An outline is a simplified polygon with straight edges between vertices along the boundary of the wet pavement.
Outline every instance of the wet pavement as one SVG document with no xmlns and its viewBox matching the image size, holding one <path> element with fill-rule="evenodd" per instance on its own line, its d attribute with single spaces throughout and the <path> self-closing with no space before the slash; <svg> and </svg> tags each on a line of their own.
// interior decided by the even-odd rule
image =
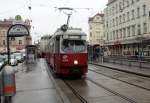
<svg viewBox="0 0 150 103">
<path fill-rule="evenodd" d="M 89 71 L 96 71 L 96 72 L 109 77 L 112 78 L 125 82 L 130 83 L 128 84 L 133 84 L 142 88 L 144 88 L 150 90 L 150 78 L 146 77 L 144 77 L 128 73 L 114 70 L 113 69 L 109 69 L 105 67 L 96 66 L 94 65 L 95 66 L 92 65 L 87 66 L 89 67 Z"/>
<path fill-rule="evenodd" d="M 79 101 L 76 97 L 63 82 L 60 78 L 55 78 L 55 80 L 49 71 L 48 73 L 48 68 L 46 63 L 44 59 L 39 59 L 36 64 L 31 64 L 27 66 L 24 64 L 20 64 L 14 68 L 16 71 L 16 84 L 17 90 L 16 95 L 12 98 L 12 102 L 10 103 L 71 103 L 79 103 L 82 101 Z M 149 103 L 150 92 L 134 86 L 112 79 L 109 78 L 99 74 L 89 71 L 86 77 L 84 78 L 72 80 L 67 80 L 80 95 L 84 98 L 90 103 L 129 103 L 129 101 L 127 101 L 120 97 L 110 92 L 88 80 L 87 78 L 91 78 L 92 80 L 109 88 L 117 92 L 138 102 L 139 103 Z M 123 74 L 119 73 L 120 74 L 114 73 L 109 71 L 109 74 L 116 76 L 118 77 L 116 78 L 128 78 L 128 76 L 126 77 L 122 77 Z M 116 65 L 111 65 L 105 64 L 105 66 L 116 67 L 118 66 Z M 88 67 L 92 69 L 97 69 L 90 66 Z M 102 71 L 106 73 L 105 69 L 99 71 L 103 72 Z M 144 77 L 140 80 L 143 81 Z M 132 68 L 126 68 L 126 70 Z M 65 99 L 67 101 L 64 101 L 64 97 Z M 133 77 L 132 80 L 134 79 Z M 59 89 L 60 91 L 57 90 Z"/>
<path fill-rule="evenodd" d="M 120 81 L 106 76 L 102 75 L 92 71 L 90 71 L 88 72 L 88 76 L 90 79 L 91 77 L 93 81 L 106 87 L 126 97 L 134 101 L 136 102 L 134 103 L 150 103 L 150 91 L 148 90 L 146 90 L 142 88 L 140 88 L 134 85 L 128 84 L 125 82 Z M 92 68 L 91 65 L 90 68 Z M 126 77 L 123 78 L 126 79 Z M 127 78 L 129 79 L 128 76 Z M 120 103 L 122 103 L 121 101 Z"/>
<path fill-rule="evenodd" d="M 69 81 L 69 83 L 80 95 L 88 101 L 88 103 L 131 103 L 111 93 L 103 88 L 100 87 L 94 84 L 86 79 L 84 81 L 84 79 L 82 80 L 67 80 L 68 83 Z M 78 102 L 74 102 L 74 99 L 72 99 L 72 103 L 76 103 Z M 66 89 L 65 91 L 67 91 Z M 78 103 L 80 103 L 79 101 Z"/>
<path fill-rule="evenodd" d="M 23 65 L 25 64 L 20 64 L 19 66 L 15 67 L 17 72 L 16 75 L 16 85 L 17 91 L 16 95 L 12 98 L 12 103 L 62 103 L 61 97 L 59 95 L 52 81 L 48 75 L 47 70 L 46 72 L 46 67 L 43 60 L 38 60 L 36 64 L 31 64 L 28 66 Z"/>
</svg>

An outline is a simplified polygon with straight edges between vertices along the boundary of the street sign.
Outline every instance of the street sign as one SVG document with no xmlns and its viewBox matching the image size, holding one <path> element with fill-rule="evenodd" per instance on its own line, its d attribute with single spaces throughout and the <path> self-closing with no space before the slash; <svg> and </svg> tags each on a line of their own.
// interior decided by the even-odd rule
<svg viewBox="0 0 150 103">
<path fill-rule="evenodd" d="M 15 18 L 16 21 L 21 21 L 22 19 L 20 15 L 16 15 Z"/>
<path fill-rule="evenodd" d="M 9 28 L 8 33 L 8 35 L 6 36 L 11 37 L 16 37 L 25 36 L 29 36 L 29 32 L 28 28 L 24 25 L 20 24 L 17 24 L 13 25 Z"/>
<path fill-rule="evenodd" d="M 13 24 L 23 24 L 22 17 L 20 15 L 16 15 L 15 17 L 15 21 L 14 19 Z"/>
</svg>

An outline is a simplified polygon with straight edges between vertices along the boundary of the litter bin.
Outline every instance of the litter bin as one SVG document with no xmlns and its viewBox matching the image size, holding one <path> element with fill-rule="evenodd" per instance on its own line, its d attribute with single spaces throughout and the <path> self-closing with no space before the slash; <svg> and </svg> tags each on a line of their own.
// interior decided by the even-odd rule
<svg viewBox="0 0 150 103">
<path fill-rule="evenodd" d="M 0 71 L 0 96 L 3 96 L 3 78 L 2 71 Z"/>
<path fill-rule="evenodd" d="M 8 65 L 4 67 L 3 72 L 3 83 L 4 81 L 3 86 L 3 90 L 4 96 L 14 96 L 16 93 L 16 87 L 15 78 L 15 74 L 14 70 L 10 65 L 9 67 Z"/>
</svg>

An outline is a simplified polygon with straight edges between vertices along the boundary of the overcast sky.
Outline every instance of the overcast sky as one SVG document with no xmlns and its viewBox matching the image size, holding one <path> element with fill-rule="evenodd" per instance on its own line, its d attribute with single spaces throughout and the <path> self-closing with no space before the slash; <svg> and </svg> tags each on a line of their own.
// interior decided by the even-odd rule
<svg viewBox="0 0 150 103">
<path fill-rule="evenodd" d="M 33 40 L 37 39 L 38 38 L 43 35 L 48 34 L 53 34 L 58 27 L 63 24 L 66 23 L 67 17 L 66 15 L 56 9 L 55 7 L 62 7 L 81 8 L 90 8 L 89 10 L 87 9 L 76 9 L 73 13 L 71 17 L 70 24 L 70 26 L 77 27 L 81 27 L 85 33 L 86 32 L 88 35 L 88 17 L 90 17 L 94 15 L 99 12 L 101 13 L 106 6 L 106 4 L 108 0 L 0 0 L 0 19 L 4 19 L 4 18 L 8 19 L 10 17 L 14 17 L 18 14 L 22 16 L 23 19 L 31 19 L 32 21 L 32 34 L 31 34 L 34 39 Z M 28 8 L 31 4 L 31 10 L 28 9 Z"/>
</svg>

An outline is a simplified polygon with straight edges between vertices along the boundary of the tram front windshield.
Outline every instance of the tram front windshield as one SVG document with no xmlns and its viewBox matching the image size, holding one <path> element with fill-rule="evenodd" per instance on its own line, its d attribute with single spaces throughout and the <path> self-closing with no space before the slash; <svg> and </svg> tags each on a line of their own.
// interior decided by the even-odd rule
<svg viewBox="0 0 150 103">
<path fill-rule="evenodd" d="M 67 53 L 73 53 L 84 52 L 86 49 L 86 43 L 85 45 L 86 41 L 84 40 L 70 40 L 66 39 L 62 41 L 62 50 Z"/>
</svg>

